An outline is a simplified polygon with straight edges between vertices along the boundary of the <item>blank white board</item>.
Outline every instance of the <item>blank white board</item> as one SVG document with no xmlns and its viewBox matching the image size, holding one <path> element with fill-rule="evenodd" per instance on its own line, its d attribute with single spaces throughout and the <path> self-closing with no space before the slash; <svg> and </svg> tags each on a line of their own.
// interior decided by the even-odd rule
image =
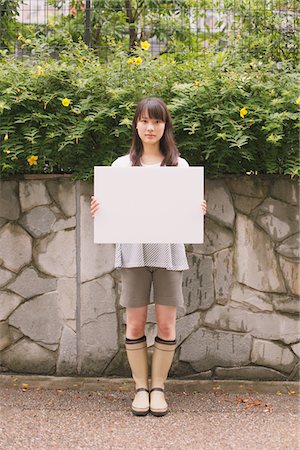
<svg viewBox="0 0 300 450">
<path fill-rule="evenodd" d="M 151 168 L 139 167 L 128 167 L 124 168 L 118 167 L 96 166 L 94 170 L 94 194 L 100 205 L 94 220 L 94 243 L 203 243 L 203 215 L 201 207 L 204 193 L 204 167 L 155 167 Z"/>
</svg>

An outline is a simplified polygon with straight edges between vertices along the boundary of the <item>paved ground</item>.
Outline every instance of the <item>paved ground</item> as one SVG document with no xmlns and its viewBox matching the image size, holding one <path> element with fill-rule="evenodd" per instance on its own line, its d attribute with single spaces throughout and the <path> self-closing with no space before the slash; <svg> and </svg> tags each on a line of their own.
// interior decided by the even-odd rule
<svg viewBox="0 0 300 450">
<path fill-rule="evenodd" d="M 132 383 L 121 379 L 113 380 L 97 379 L 13 376 L 0 376 L 0 450 L 79 450 L 84 449 L 107 450 L 154 450 L 158 449 L 221 450 L 300 450 L 299 407 L 299 387 L 298 383 L 226 381 L 207 382 L 203 381 L 184 382 L 168 381 L 167 395 L 170 411 L 167 416 L 159 418 L 149 415 L 145 417 L 135 417 L 130 412 L 130 405 L 132 397 Z"/>
</svg>

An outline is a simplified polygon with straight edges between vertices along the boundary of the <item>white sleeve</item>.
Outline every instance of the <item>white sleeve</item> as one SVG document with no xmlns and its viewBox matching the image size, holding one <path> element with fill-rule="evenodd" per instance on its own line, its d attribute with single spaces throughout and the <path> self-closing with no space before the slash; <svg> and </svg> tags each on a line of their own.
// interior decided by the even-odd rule
<svg viewBox="0 0 300 450">
<path fill-rule="evenodd" d="M 179 157 L 178 160 L 178 167 L 189 167 L 189 165 L 187 161 L 183 158 Z"/>
<path fill-rule="evenodd" d="M 111 167 L 130 167 L 131 165 L 130 157 L 128 153 L 127 155 L 122 156 L 117 158 L 111 165 Z"/>
<path fill-rule="evenodd" d="M 118 157 L 111 165 L 111 167 L 119 167 L 120 166 L 119 159 Z"/>
</svg>

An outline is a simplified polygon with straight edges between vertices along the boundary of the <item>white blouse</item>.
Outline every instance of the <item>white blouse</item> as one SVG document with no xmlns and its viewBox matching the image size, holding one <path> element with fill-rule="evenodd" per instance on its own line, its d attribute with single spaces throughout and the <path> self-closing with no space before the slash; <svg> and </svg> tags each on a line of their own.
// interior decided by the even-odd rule
<svg viewBox="0 0 300 450">
<path fill-rule="evenodd" d="M 151 243 L 143 244 L 126 244 L 116 244 L 115 253 L 115 268 L 149 267 L 157 267 L 180 271 L 189 269 L 184 244 L 155 244 Z M 118 158 L 112 163 L 112 167 L 128 167 L 132 165 L 129 154 L 128 154 Z M 178 157 L 178 167 L 187 167 L 188 163 L 185 159 Z M 160 166 L 160 162 L 155 164 L 143 164 L 141 165 L 148 168 Z"/>
</svg>

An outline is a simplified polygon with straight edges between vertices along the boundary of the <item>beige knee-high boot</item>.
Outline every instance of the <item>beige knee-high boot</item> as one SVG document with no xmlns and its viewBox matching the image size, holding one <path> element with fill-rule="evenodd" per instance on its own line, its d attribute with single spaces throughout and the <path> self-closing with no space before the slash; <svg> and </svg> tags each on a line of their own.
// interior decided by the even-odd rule
<svg viewBox="0 0 300 450">
<path fill-rule="evenodd" d="M 171 366 L 176 348 L 176 344 L 164 344 L 156 340 L 155 341 L 152 359 L 152 374 L 150 396 L 150 410 L 153 415 L 157 416 L 161 416 L 165 415 L 168 411 L 168 406 L 165 399 L 164 392 L 164 384 L 167 378 L 169 370 Z"/>
<path fill-rule="evenodd" d="M 138 343 L 126 343 L 125 345 L 127 353 L 128 361 L 131 369 L 132 375 L 136 385 L 136 392 L 135 397 L 132 403 L 132 411 L 134 415 L 146 415 L 149 411 L 149 395 L 148 372 L 148 356 L 146 340 Z"/>
</svg>

